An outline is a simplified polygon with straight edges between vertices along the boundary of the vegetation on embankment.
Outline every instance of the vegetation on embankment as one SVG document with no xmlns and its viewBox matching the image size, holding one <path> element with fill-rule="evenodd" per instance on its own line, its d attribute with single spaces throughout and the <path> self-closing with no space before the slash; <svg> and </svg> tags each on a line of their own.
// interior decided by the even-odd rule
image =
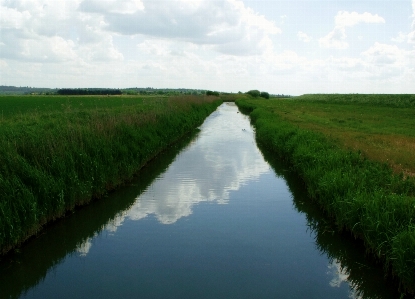
<svg viewBox="0 0 415 299">
<path fill-rule="evenodd" d="M 415 179 L 393 170 L 389 161 L 373 158 L 364 146 L 372 135 L 384 135 L 387 141 L 395 135 L 404 140 L 412 140 L 415 135 L 415 128 L 412 124 L 409 115 L 414 115 L 415 110 L 408 105 L 398 108 L 386 105 L 379 105 L 379 99 L 374 94 L 374 105 L 367 100 L 353 103 L 347 100 L 342 101 L 330 101 L 328 95 L 324 101 L 316 97 L 307 96 L 286 100 L 240 100 L 236 102 L 241 110 L 250 114 L 251 119 L 255 126 L 257 141 L 283 159 L 287 160 L 305 184 L 310 197 L 318 202 L 325 211 L 334 219 L 339 230 L 348 230 L 355 236 L 364 240 L 366 247 L 384 262 L 386 271 L 390 271 L 397 276 L 406 290 L 415 291 Z M 390 156 L 398 152 L 399 144 L 385 143 L 390 149 Z M 352 146 L 347 140 L 354 139 L 348 135 L 359 136 L 362 142 Z"/>
<path fill-rule="evenodd" d="M 0 121 L 0 252 L 4 253 L 38 231 L 46 223 L 60 217 L 77 206 L 85 204 L 104 195 L 130 178 L 149 160 L 176 140 L 199 125 L 222 102 L 215 97 L 190 96 L 174 97 L 105 97 L 15 96 L 0 98 L 0 110 L 2 114 Z"/>
</svg>

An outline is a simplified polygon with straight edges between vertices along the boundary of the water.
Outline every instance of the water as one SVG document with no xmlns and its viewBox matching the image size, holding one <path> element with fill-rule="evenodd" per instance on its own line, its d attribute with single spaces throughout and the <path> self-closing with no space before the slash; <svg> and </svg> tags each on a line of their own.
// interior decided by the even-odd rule
<svg viewBox="0 0 415 299">
<path fill-rule="evenodd" d="M 0 260 L 0 298 L 320 298 L 397 298 L 396 285 L 384 279 L 382 269 L 365 256 L 362 245 L 349 237 L 333 232 L 333 227 L 307 198 L 297 179 L 267 153 L 262 154 L 255 143 L 254 133 L 247 117 L 240 114 L 234 104 L 225 103 L 205 121 L 198 133 L 179 143 L 149 164 L 131 184 L 52 225 L 17 251 Z"/>
</svg>

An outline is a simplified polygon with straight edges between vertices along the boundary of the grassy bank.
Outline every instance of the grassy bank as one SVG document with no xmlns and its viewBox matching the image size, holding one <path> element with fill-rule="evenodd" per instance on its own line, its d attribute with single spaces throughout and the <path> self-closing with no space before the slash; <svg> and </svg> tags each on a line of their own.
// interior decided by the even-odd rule
<svg viewBox="0 0 415 299">
<path fill-rule="evenodd" d="M 100 197 L 132 177 L 145 163 L 182 136 L 196 127 L 222 102 L 216 98 L 191 96 L 181 97 L 103 97 L 91 96 L 87 97 L 31 96 L 15 97 L 0 97 L 0 109 L 2 113 L 0 121 L 0 251 L 4 253 L 38 231 L 46 223 L 64 215 L 78 206 Z"/>
<path fill-rule="evenodd" d="M 361 98 L 331 100 L 330 95 L 322 99 L 311 95 L 288 100 L 238 100 L 237 104 L 241 110 L 249 113 L 256 128 L 256 138 L 262 145 L 290 163 L 295 171 L 304 182 L 309 196 L 317 202 L 334 219 L 339 230 L 347 230 L 357 237 L 363 239 L 368 249 L 383 261 L 386 272 L 390 271 L 399 278 L 404 289 L 415 291 L 415 179 L 410 175 L 413 171 L 410 161 L 400 168 L 395 165 L 399 159 L 399 144 L 383 142 L 383 146 L 389 148 L 387 158 L 376 156 L 370 151 L 371 137 L 382 136 L 386 140 L 407 140 L 410 145 L 415 133 L 415 128 L 411 123 L 415 110 L 410 106 L 412 102 L 398 106 L 387 103 L 390 99 L 365 96 Z M 413 158 L 413 151 L 406 154 Z"/>
</svg>

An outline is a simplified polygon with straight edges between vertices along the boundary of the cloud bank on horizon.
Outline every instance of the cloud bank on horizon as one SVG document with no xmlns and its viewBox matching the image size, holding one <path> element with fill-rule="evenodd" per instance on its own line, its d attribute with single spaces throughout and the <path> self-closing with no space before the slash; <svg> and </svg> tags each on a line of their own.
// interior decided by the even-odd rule
<svg viewBox="0 0 415 299">
<path fill-rule="evenodd" d="M 58 0 L 0 0 L 0 85 L 44 87 L 136 87 L 208 89 L 233 92 L 260 89 L 274 94 L 333 93 L 415 93 L 415 0 L 376 1 L 262 0 Z"/>
</svg>

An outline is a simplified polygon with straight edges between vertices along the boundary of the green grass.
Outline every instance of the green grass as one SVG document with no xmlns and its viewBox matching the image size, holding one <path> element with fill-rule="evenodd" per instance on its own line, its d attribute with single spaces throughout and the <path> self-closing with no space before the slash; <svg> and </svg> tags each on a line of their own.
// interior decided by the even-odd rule
<svg viewBox="0 0 415 299">
<path fill-rule="evenodd" d="M 47 96 L 31 95 L 18 96 L 12 95 L 10 96 L 0 96 L 0 105 L 1 119 L 6 120 L 12 117 L 18 117 L 25 114 L 32 115 L 57 112 L 66 112 L 72 110 L 82 110 L 80 111 L 93 110 L 99 108 L 110 108 L 134 106 L 138 104 L 148 103 L 150 105 L 153 99 L 159 100 L 165 98 L 161 96 L 108 96 L 59 96 L 53 95 Z"/>
<path fill-rule="evenodd" d="M 372 107 L 374 106 L 378 107 L 382 106 L 386 107 L 403 108 L 408 108 L 410 107 L 415 108 L 415 95 L 411 94 L 306 94 L 296 98 L 296 100 L 312 102 L 320 102 L 334 104 L 352 104 L 367 105 Z"/>
<path fill-rule="evenodd" d="M 132 177 L 145 163 L 182 136 L 196 127 L 222 102 L 216 98 L 191 96 L 177 97 L 101 97 L 15 96 L 13 97 L 0 97 L 0 110 L 3 111 L 0 127 L 0 251 L 5 252 L 35 233 L 46 223 L 62 216 L 68 211 L 102 196 Z"/>
<path fill-rule="evenodd" d="M 313 199 L 334 219 L 339 230 L 346 230 L 363 239 L 368 250 L 382 260 L 385 266 L 385 270 L 396 275 L 407 290 L 415 291 L 415 180 L 411 177 L 395 171 L 389 164 L 378 161 L 360 149 L 358 143 L 356 148 L 352 148 L 341 135 L 357 131 L 365 141 L 368 135 L 383 134 L 391 138 L 395 135 L 403 134 L 398 138 L 412 138 L 415 128 L 406 123 L 411 121 L 402 117 L 395 109 L 415 109 L 407 107 L 378 106 L 378 100 L 374 99 L 372 106 L 364 97 L 361 103 L 350 103 L 330 102 L 327 95 L 325 101 L 313 100 L 307 95 L 308 99 L 303 98 L 286 100 L 241 100 L 236 102 L 241 110 L 249 113 L 256 129 L 256 137 L 259 143 L 290 163 L 305 185 L 309 196 Z M 353 110 L 363 106 L 367 107 L 355 115 L 364 125 L 359 122 L 349 125 L 347 121 L 330 123 L 329 118 L 349 117 L 348 109 Z M 382 127 L 371 120 L 375 116 L 382 118 L 387 115 L 390 119 L 382 123 Z M 390 149 L 391 154 L 398 151 L 396 147 Z M 400 128 L 399 119 L 404 119 Z M 371 132 L 365 134 L 369 127 Z M 401 129 L 408 125 L 407 130 Z M 405 110 L 409 115 L 411 110 Z"/>
<path fill-rule="evenodd" d="M 409 103 L 406 107 L 402 103 L 396 108 L 389 101 L 394 98 L 389 95 L 382 102 L 376 96 L 362 95 L 360 103 L 356 94 L 354 101 L 347 101 L 340 95 L 333 95 L 333 100 L 329 102 L 330 96 L 324 95 L 322 100 L 319 95 L 307 95 L 288 100 L 276 100 L 265 102 L 262 105 L 283 119 L 302 129 L 320 132 L 327 136 L 341 146 L 353 151 L 361 151 L 364 156 L 372 160 L 387 164 L 397 173 L 402 172 L 406 175 L 415 176 L 415 160 L 413 156 L 415 149 L 415 108 Z M 374 103 L 368 102 L 371 97 Z M 400 96 L 396 96 L 398 102 Z"/>
</svg>

